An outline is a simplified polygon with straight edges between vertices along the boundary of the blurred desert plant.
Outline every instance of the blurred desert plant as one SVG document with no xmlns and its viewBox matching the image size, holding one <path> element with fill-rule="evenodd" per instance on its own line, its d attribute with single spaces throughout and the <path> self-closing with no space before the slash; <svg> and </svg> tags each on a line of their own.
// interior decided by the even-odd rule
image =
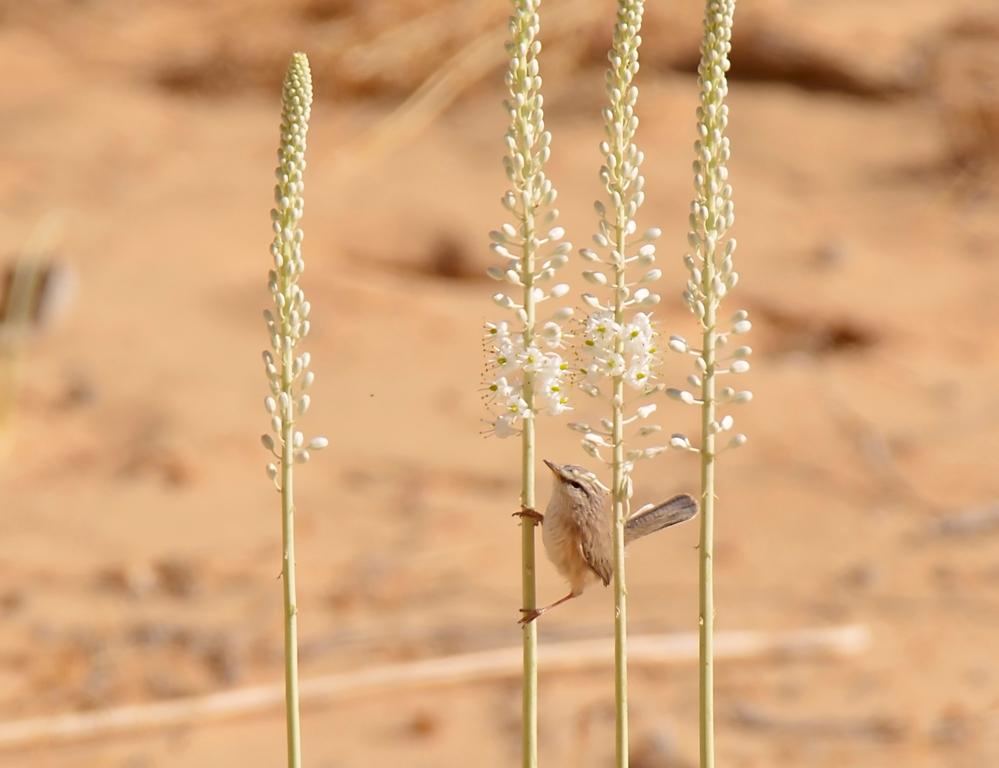
<svg viewBox="0 0 999 768">
<path fill-rule="evenodd" d="M 510 97 L 503 102 L 511 122 L 505 136 L 507 151 L 503 164 L 511 187 L 501 199 L 512 220 L 490 233 L 492 251 L 501 259 L 501 265 L 489 268 L 489 276 L 511 287 L 492 296 L 495 304 L 511 313 L 511 319 L 486 324 L 488 396 L 493 412 L 490 429 L 497 437 L 521 436 L 521 504 L 523 512 L 532 512 L 535 505 L 536 415 L 544 410 L 555 416 L 568 409 L 567 382 L 569 367 L 558 351 L 563 347 L 562 322 L 572 316 L 572 309 L 559 309 L 543 324 L 537 317 L 538 305 L 549 299 L 565 296 L 569 289 L 565 283 L 544 287 L 567 261 L 572 244 L 562 241 L 565 230 L 555 225 L 559 212 L 554 206 L 557 192 L 543 170 L 550 154 L 551 135 L 545 128 L 539 69 L 539 0 L 513 0 L 507 47 L 509 63 L 506 79 Z M 537 622 L 526 622 L 523 627 L 523 766 L 537 766 Z M 522 607 L 527 613 L 536 607 L 535 519 L 526 513 L 522 519 Z"/>
<path fill-rule="evenodd" d="M 288 766 L 298 768 L 301 764 L 298 677 L 297 610 L 295 575 L 293 468 L 295 464 L 308 462 L 311 452 L 326 447 L 327 439 L 318 436 L 306 442 L 303 433 L 296 428 L 296 420 L 308 410 L 310 402 L 308 391 L 315 377 L 310 367 L 310 354 L 298 348 L 310 330 L 310 305 L 298 283 L 305 267 L 302 252 L 303 232 L 299 225 L 304 209 L 304 181 L 306 140 L 312 101 L 312 85 L 308 59 L 304 53 L 294 53 L 284 80 L 282 99 L 282 117 L 274 193 L 276 206 L 270 213 L 275 234 L 271 249 L 274 268 L 269 271 L 268 283 L 275 309 L 263 311 L 272 347 L 263 354 L 270 392 L 264 400 L 272 431 L 260 439 L 275 460 L 267 463 L 267 473 L 281 495 L 286 711 Z"/>
<path fill-rule="evenodd" d="M 595 203 L 599 229 L 593 238 L 597 249 L 582 249 L 582 258 L 601 267 L 583 274 L 588 282 L 604 289 L 605 299 L 586 292 L 582 297 L 590 312 L 584 322 L 583 354 L 586 365 L 582 388 L 593 396 L 610 395 L 610 418 L 603 418 L 599 427 L 577 423 L 572 426 L 585 434 L 581 443 L 588 454 L 608 464 L 612 469 L 614 593 L 615 613 L 616 766 L 628 766 L 627 619 L 624 534 L 632 493 L 631 474 L 637 460 L 652 458 L 665 450 L 665 445 L 626 450 L 626 427 L 638 438 L 656 434 L 660 427 L 645 422 L 657 408 L 653 403 L 642 405 L 629 414 L 626 408 L 626 390 L 645 396 L 653 393 L 653 370 L 657 361 L 656 334 L 650 313 L 644 312 L 659 303 L 661 297 L 643 285 L 658 281 L 662 272 L 651 266 L 655 260 L 655 241 L 662 233 L 657 227 L 638 234 L 636 216 L 644 200 L 643 155 L 634 140 L 639 121 L 636 112 L 638 89 L 634 81 L 639 68 L 640 31 L 645 4 L 640 0 L 620 0 L 605 81 L 609 104 L 603 111 L 606 138 L 600 144 L 605 159 L 599 173 L 609 200 Z"/>
<path fill-rule="evenodd" d="M 34 229 L 27 241 L 6 267 L 0 270 L 0 449 L 6 447 L 21 376 L 22 363 L 26 349 L 40 330 L 47 326 L 66 306 L 71 296 L 73 287 L 72 274 L 66 266 L 55 259 L 53 246 L 61 221 L 55 214 L 43 218 Z"/>
<path fill-rule="evenodd" d="M 745 444 L 747 437 L 737 433 L 718 449 L 718 437 L 734 428 L 732 415 L 719 415 L 718 405 L 747 403 L 752 393 L 727 386 L 717 389 L 717 377 L 748 371 L 751 349 L 747 345 L 728 349 L 734 337 L 748 332 L 752 326 L 744 309 L 735 313 L 727 330 L 718 330 L 718 314 L 722 300 L 739 279 L 732 262 L 737 241 L 727 235 L 734 222 L 734 207 L 727 166 L 730 156 L 730 143 L 726 133 L 729 112 L 725 102 L 735 0 L 707 0 L 698 77 L 700 92 L 693 168 L 695 195 L 690 212 L 688 240 L 691 251 L 683 257 L 690 275 L 683 298 L 700 326 L 701 347 L 690 346 L 682 336 L 672 336 L 668 345 L 672 351 L 693 356 L 696 371 L 687 378 L 691 389 L 668 388 L 667 395 L 686 404 L 699 406 L 701 413 L 700 445 L 695 447 L 687 436 L 677 433 L 670 438 L 672 447 L 698 452 L 701 465 L 701 533 L 699 550 L 700 740 L 700 768 L 714 768 L 713 640 L 714 622 L 713 581 L 713 541 L 715 502 L 715 472 L 718 453 Z"/>
</svg>

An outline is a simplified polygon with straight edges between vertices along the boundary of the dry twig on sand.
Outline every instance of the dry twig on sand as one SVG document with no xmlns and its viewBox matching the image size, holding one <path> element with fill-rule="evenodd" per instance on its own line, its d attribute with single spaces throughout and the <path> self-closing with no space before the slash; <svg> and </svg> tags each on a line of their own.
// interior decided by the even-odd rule
<svg viewBox="0 0 999 768">
<path fill-rule="evenodd" d="M 285 701 L 282 682 L 157 703 L 0 723 L 0 750 L 64 743 L 183 725 L 202 725 L 211 720 L 229 719 L 279 709 Z M 521 673 L 521 650 L 520 646 L 433 659 L 385 665 L 359 671 L 330 675 L 301 682 L 300 698 L 303 703 L 324 703 L 352 697 L 461 684 L 473 684 L 518 678 Z M 853 656 L 868 648 L 870 637 L 864 626 L 848 625 L 835 627 L 778 632 L 728 632 L 715 634 L 715 655 L 717 659 L 744 660 Z M 697 661 L 699 640 L 696 633 L 636 636 L 630 639 L 629 664 L 634 668 L 650 668 Z M 541 648 L 541 668 L 545 674 L 586 672 L 605 667 L 613 658 L 609 638 L 562 643 Z"/>
</svg>

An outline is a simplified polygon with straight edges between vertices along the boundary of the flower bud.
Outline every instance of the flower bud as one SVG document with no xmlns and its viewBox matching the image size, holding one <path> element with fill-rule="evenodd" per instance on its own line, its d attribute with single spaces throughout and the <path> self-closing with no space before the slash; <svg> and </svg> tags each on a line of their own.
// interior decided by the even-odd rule
<svg viewBox="0 0 999 768">
<path fill-rule="evenodd" d="M 593 284 L 601 286 L 605 286 L 609 283 L 606 275 L 601 272 L 589 271 L 584 271 L 583 274 L 584 279 Z"/>
<path fill-rule="evenodd" d="M 747 435 L 740 433 L 732 437 L 728 444 L 727 448 L 737 448 L 742 446 L 746 444 L 748 440 Z"/>
<path fill-rule="evenodd" d="M 677 433 L 672 435 L 669 442 L 671 447 L 679 449 L 689 449 L 692 447 L 690 441 L 685 435 Z"/>
</svg>

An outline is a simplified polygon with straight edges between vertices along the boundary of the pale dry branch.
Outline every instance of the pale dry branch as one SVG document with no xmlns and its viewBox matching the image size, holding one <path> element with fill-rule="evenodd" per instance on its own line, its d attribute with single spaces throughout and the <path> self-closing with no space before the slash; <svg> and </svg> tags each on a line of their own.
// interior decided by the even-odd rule
<svg viewBox="0 0 999 768">
<path fill-rule="evenodd" d="M 0 723 L 0 751 L 42 745 L 46 746 L 185 725 L 197 725 L 280 709 L 284 702 L 283 682 L 163 702 Z M 411 662 L 384 665 L 365 670 L 329 675 L 301 682 L 300 695 L 302 703 L 328 703 L 349 698 L 460 684 L 473 684 L 516 679 L 521 675 L 521 647 L 514 647 Z M 791 658 L 846 657 L 862 653 L 871 641 L 866 627 L 855 625 L 776 632 L 719 632 L 715 639 L 715 658 L 730 660 L 767 660 Z M 613 659 L 611 638 L 560 643 L 541 648 L 541 668 L 544 674 L 584 673 L 607 666 Z M 651 668 L 698 661 L 698 637 L 696 633 L 647 635 L 630 638 L 629 661 L 630 666 Z"/>
</svg>

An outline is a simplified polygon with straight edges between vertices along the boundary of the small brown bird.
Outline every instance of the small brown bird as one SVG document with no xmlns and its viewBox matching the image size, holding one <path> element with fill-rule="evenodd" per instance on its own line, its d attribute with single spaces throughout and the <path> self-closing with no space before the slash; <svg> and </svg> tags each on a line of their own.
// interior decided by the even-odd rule
<svg viewBox="0 0 999 768">
<path fill-rule="evenodd" d="M 607 505 L 609 490 L 594 474 L 581 467 L 573 465 L 560 465 L 544 460 L 554 476 L 553 490 L 545 515 L 527 507 L 515 515 L 533 519 L 543 524 L 543 540 L 548 557 L 562 575 L 568 579 L 571 589 L 568 595 L 547 606 L 530 610 L 522 609 L 521 625 L 528 623 L 552 608 L 582 594 L 587 584 L 596 576 L 606 586 L 611 582 L 613 569 L 613 524 Z M 625 522 L 625 544 L 667 527 L 689 520 L 697 514 L 697 502 L 690 495 L 680 494 L 659 505 L 640 512 Z"/>
</svg>

